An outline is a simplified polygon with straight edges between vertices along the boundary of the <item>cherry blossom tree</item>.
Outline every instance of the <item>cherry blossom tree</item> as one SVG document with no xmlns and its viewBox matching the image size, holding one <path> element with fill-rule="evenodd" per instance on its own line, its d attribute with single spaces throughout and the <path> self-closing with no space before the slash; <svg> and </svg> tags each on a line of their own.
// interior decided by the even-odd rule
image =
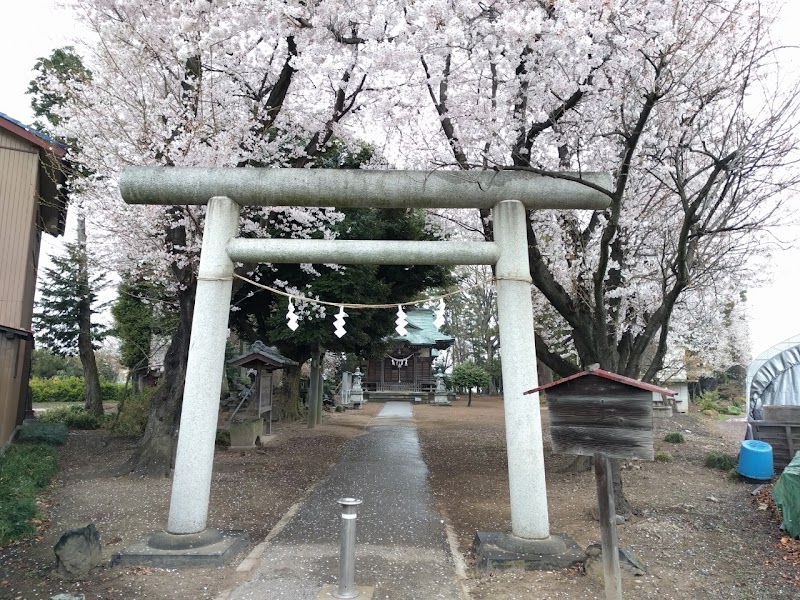
<svg viewBox="0 0 800 600">
<path fill-rule="evenodd" d="M 670 320 L 679 316 L 685 324 L 672 333 L 687 336 L 694 320 L 689 299 L 702 297 L 721 308 L 737 299 L 748 277 L 747 258 L 759 250 L 759 232 L 779 218 L 781 194 L 798 178 L 788 167 L 797 113 L 796 90 L 776 91 L 776 53 L 769 35 L 770 9 L 755 0 L 583 2 L 422 3 L 415 14 L 429 25 L 414 40 L 423 73 L 407 82 L 430 101 L 427 112 L 414 100 L 403 106 L 418 128 L 398 134 L 417 154 L 402 156 L 409 161 L 425 160 L 462 169 L 521 169 L 558 177 L 557 171 L 609 171 L 613 176 L 608 209 L 587 214 L 544 211 L 531 214 L 528 238 L 531 269 L 543 326 L 536 334 L 539 359 L 563 376 L 592 363 L 626 375 L 651 380 L 659 374 L 671 335 Z M 492 237 L 489 211 L 482 213 L 484 237 Z M 428 149 L 424 160 L 417 149 Z"/>
<path fill-rule="evenodd" d="M 363 138 L 395 167 L 478 169 L 521 169 L 557 177 L 556 171 L 611 171 L 608 210 L 590 213 L 532 212 L 527 242 L 540 315 L 538 358 L 562 375 L 592 363 L 628 375 L 654 380 L 661 367 L 675 317 L 692 318 L 689 296 L 703 292 L 722 306 L 742 289 L 744 258 L 756 249 L 759 230 L 777 216 L 780 194 L 792 181 L 782 171 L 793 141 L 796 95 L 774 93 L 775 60 L 766 9 L 757 0 L 609 0 L 465 2 L 461 0 L 269 2 L 234 0 L 224 3 L 94 0 L 73 0 L 98 38 L 85 58 L 94 80 L 73 83 L 67 134 L 81 137 L 81 160 L 96 172 L 82 193 L 95 198 L 98 219 L 108 231 L 118 266 L 167 283 L 178 302 L 181 325 L 168 355 L 165 385 L 144 446 L 157 448 L 153 461 L 163 464 L 180 401 L 203 211 L 193 207 L 125 207 L 117 197 L 114 178 L 124 164 L 310 167 L 332 139 Z M 281 223 L 284 235 L 302 236 L 328 227 L 338 219 L 336 211 L 286 209 L 246 210 L 243 231 L 258 236 Z M 492 238 L 490 213 L 479 214 L 483 237 Z M 139 456 L 139 467 L 152 459 Z"/>
<path fill-rule="evenodd" d="M 537 332 L 537 357 L 562 376 L 592 364 L 630 376 L 652 381 L 662 369 L 670 339 L 699 344 L 701 316 L 693 310 L 692 299 L 715 303 L 717 315 L 738 297 L 748 278 L 747 258 L 761 250 L 762 231 L 779 219 L 782 194 L 798 180 L 791 161 L 797 117 L 797 88 L 779 90 L 777 54 L 768 29 L 776 7 L 754 0 L 628 1 L 585 0 L 573 2 L 416 3 L 407 17 L 419 30 L 409 37 L 423 70 L 405 80 L 410 91 L 394 110 L 405 115 L 412 127 L 386 132 L 408 152 L 398 152 L 398 159 L 412 164 L 424 162 L 462 169 L 519 169 L 562 178 L 557 171 L 609 171 L 613 177 L 607 210 L 584 214 L 553 211 L 531 213 L 528 233 L 529 259 L 543 326 Z M 481 213 L 484 237 L 491 240 L 492 226 L 489 210 Z M 628 510 L 617 471 L 617 507 Z M 714 347 L 707 327 L 703 346 Z M 682 327 L 670 327 L 674 319 L 682 321 Z M 428 96 L 428 110 L 420 104 Z"/>
<path fill-rule="evenodd" d="M 163 383 L 152 400 L 150 416 L 141 448 L 125 468 L 158 474 L 168 473 L 184 384 L 204 213 L 202 206 L 133 207 L 122 204 L 116 188 L 116 176 L 125 165 L 284 166 L 308 167 L 335 135 L 347 142 L 346 132 L 338 132 L 340 122 L 351 110 L 364 82 L 358 49 L 341 40 L 341 31 L 312 22 L 299 5 L 242 0 L 225 3 L 166 3 L 155 0 L 77 0 L 73 3 L 96 38 L 82 50 L 93 73 L 92 81 L 51 81 L 52 91 L 64 93 L 71 100 L 64 108 L 64 135 L 80 139 L 80 152 L 74 157 L 94 172 L 76 193 L 93 206 L 94 226 L 105 234 L 104 248 L 113 267 L 136 280 L 154 282 L 174 304 L 179 321 L 165 358 Z M 336 210 L 286 208 L 244 209 L 241 229 L 245 235 L 304 237 L 323 232 L 340 219 Z"/>
</svg>

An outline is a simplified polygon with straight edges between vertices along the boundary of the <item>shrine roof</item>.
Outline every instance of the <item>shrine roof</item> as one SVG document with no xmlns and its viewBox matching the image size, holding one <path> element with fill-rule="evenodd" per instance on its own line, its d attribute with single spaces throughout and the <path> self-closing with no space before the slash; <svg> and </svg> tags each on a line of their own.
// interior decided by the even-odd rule
<svg viewBox="0 0 800 600">
<path fill-rule="evenodd" d="M 404 341 L 413 346 L 436 347 L 442 349 L 449 347 L 454 343 L 455 338 L 439 331 L 434 324 L 435 316 L 434 310 L 430 309 L 411 309 L 405 312 L 408 323 L 406 327 L 407 333 L 405 336 L 394 335 L 392 339 L 395 341 Z"/>
<path fill-rule="evenodd" d="M 228 363 L 234 366 L 247 367 L 258 365 L 262 365 L 267 366 L 271 370 L 284 368 L 288 366 L 297 366 L 297 362 L 282 355 L 278 351 L 275 347 L 267 347 L 262 341 L 255 341 L 247 352 L 229 360 Z"/>
</svg>

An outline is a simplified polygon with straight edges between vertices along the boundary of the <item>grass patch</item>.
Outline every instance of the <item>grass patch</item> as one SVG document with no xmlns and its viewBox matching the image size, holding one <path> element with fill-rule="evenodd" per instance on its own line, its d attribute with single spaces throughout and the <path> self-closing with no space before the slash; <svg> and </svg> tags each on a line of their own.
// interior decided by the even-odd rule
<svg viewBox="0 0 800 600">
<path fill-rule="evenodd" d="M 35 527 L 30 521 L 37 515 L 36 500 L 37 496 L 49 483 L 58 470 L 57 453 L 54 448 L 42 445 L 13 445 L 0 458 L 0 546 L 35 533 Z"/>
<path fill-rule="evenodd" d="M 25 424 L 17 431 L 16 442 L 20 443 L 35 444 L 43 444 L 51 446 L 60 446 L 64 444 L 68 431 L 67 427 L 62 423 L 47 423 L 36 422 Z"/>
<path fill-rule="evenodd" d="M 726 407 L 723 411 L 724 414 L 738 416 L 744 414 L 743 408 L 735 405 L 731 405 Z"/>
<path fill-rule="evenodd" d="M 729 454 L 718 452 L 711 452 L 706 455 L 704 462 L 706 467 L 725 471 L 729 471 L 736 468 L 738 461 L 736 457 Z"/>
<path fill-rule="evenodd" d="M 671 462 L 673 460 L 672 456 L 669 452 L 663 451 L 655 451 L 655 461 L 665 463 Z"/>
<path fill-rule="evenodd" d="M 665 435 L 663 439 L 665 442 L 677 444 L 684 443 L 685 439 L 683 435 L 679 432 L 672 432 Z"/>
</svg>

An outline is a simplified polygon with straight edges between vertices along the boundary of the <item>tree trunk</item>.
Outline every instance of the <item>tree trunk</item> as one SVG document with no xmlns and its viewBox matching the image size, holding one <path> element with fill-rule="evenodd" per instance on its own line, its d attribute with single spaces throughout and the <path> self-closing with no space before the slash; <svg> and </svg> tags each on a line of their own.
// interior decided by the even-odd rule
<svg viewBox="0 0 800 600">
<path fill-rule="evenodd" d="M 301 366 L 287 366 L 283 372 L 283 380 L 275 395 L 275 399 L 276 411 L 280 420 L 285 421 L 297 421 L 302 420 L 305 414 L 300 397 L 300 384 Z"/>
<path fill-rule="evenodd" d="M 85 400 L 84 407 L 87 412 L 95 416 L 99 416 L 104 415 L 99 378 L 96 362 L 91 340 L 91 332 L 86 330 L 91 327 L 84 324 L 89 321 L 81 316 L 80 322 L 79 343 L 79 355 L 82 366 L 85 388 Z"/>
<path fill-rule="evenodd" d="M 471 388 L 469 388 L 468 391 L 468 402 L 467 406 L 470 407 L 471 405 Z"/>
<path fill-rule="evenodd" d="M 630 504 L 625 496 L 621 472 L 621 459 L 610 458 L 610 460 L 614 499 L 616 514 L 623 515 L 628 515 L 636 512 Z"/>
<path fill-rule="evenodd" d="M 78 242 L 79 260 L 77 276 L 77 285 L 80 292 L 80 297 L 78 303 L 78 324 L 79 328 L 78 341 L 78 349 L 84 377 L 85 397 L 84 407 L 87 412 L 95 416 L 100 416 L 104 413 L 101 396 L 99 377 L 92 343 L 91 306 L 91 292 L 89 280 L 86 241 L 85 216 L 81 213 L 78 218 Z"/>
<path fill-rule="evenodd" d="M 175 435 L 180 419 L 189 347 L 193 311 L 196 288 L 193 284 L 190 288 L 179 292 L 179 323 L 164 359 L 164 376 L 161 385 L 151 399 L 149 416 L 144 435 L 137 451 L 120 470 L 120 474 L 134 472 L 154 476 L 168 476 L 173 462 L 173 450 L 175 446 Z"/>
<path fill-rule="evenodd" d="M 317 401 L 317 391 L 319 379 L 318 376 L 320 361 L 318 352 L 314 352 L 311 357 L 311 361 L 309 383 L 307 395 L 307 424 L 308 428 L 312 428 L 316 427 L 317 421 L 317 412 L 319 408 Z"/>
</svg>

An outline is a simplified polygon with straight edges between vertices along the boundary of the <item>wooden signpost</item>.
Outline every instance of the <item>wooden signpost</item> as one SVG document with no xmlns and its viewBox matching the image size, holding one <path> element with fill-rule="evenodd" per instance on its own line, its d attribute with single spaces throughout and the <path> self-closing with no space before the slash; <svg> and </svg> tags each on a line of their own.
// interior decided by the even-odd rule
<svg viewBox="0 0 800 600">
<path fill-rule="evenodd" d="M 547 390 L 547 402 L 550 419 L 553 452 L 593 456 L 597 489 L 606 600 L 621 600 L 622 594 L 612 477 L 609 458 L 654 460 L 652 421 L 653 393 L 670 396 L 676 392 L 598 369 L 592 369 L 561 380 L 530 390 L 526 394 Z"/>
</svg>

